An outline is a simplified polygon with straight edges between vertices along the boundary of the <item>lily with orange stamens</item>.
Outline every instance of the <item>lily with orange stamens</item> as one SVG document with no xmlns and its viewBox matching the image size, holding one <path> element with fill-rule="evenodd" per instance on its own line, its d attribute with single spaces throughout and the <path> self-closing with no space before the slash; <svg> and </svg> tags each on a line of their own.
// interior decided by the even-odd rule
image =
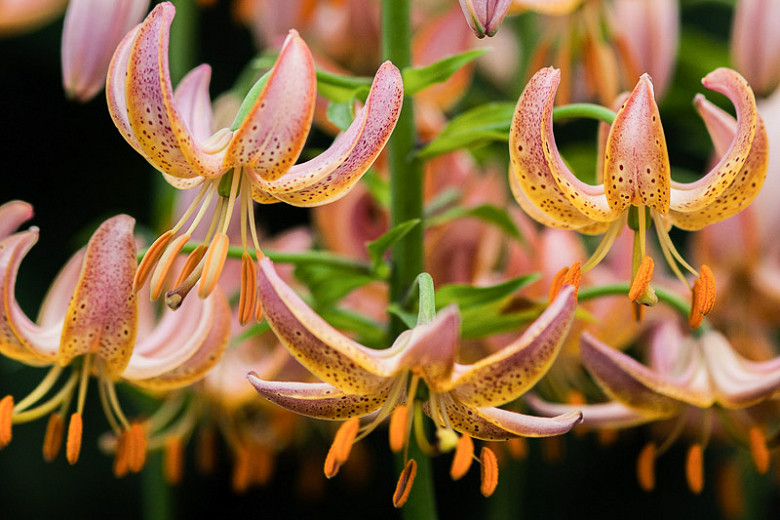
<svg viewBox="0 0 780 520">
<path fill-rule="evenodd" d="M 248 377 L 259 393 L 274 403 L 301 414 L 331 420 L 351 420 L 341 428 L 354 429 L 357 418 L 366 416 L 370 419 L 356 430 L 354 440 L 361 440 L 403 404 L 406 417 L 394 417 L 391 439 L 404 438 L 403 442 L 393 441 L 393 446 L 407 450 L 413 423 L 419 445 L 430 454 L 452 450 L 458 443 L 458 433 L 485 440 L 505 440 L 520 436 L 544 437 L 568 432 L 580 419 L 579 413 L 571 412 L 548 420 L 495 408 L 519 397 L 541 378 L 554 360 L 573 319 L 576 304 L 572 288 L 566 287 L 542 315 L 517 340 L 498 352 L 471 365 L 455 363 L 459 332 L 459 316 L 455 307 L 447 307 L 429 322 L 424 322 L 425 312 L 421 312 L 421 323 L 400 335 L 389 350 L 373 350 L 354 342 L 331 327 L 308 307 L 277 275 L 270 260 L 263 258 L 259 275 L 260 296 L 268 323 L 297 360 L 324 382 L 316 383 L 265 381 L 252 372 Z M 353 435 L 338 435 L 339 445 L 327 462 L 326 470 L 331 477 L 345 460 L 346 444 L 353 443 Z M 432 418 L 436 427 L 436 448 L 426 440 L 419 425 L 423 411 Z M 428 388 L 428 399 L 420 399 L 417 392 L 421 379 Z"/>
<path fill-rule="evenodd" d="M 202 377 L 217 361 L 226 345 L 229 332 L 229 309 L 224 295 L 218 290 L 209 299 L 193 301 L 176 314 L 168 310 L 154 326 L 148 308 L 140 310 L 132 285 L 136 264 L 135 240 L 132 233 L 135 220 L 122 214 L 105 221 L 91 237 L 88 245 L 67 263 L 51 287 L 43 304 L 37 322 L 30 320 L 19 307 L 14 295 L 16 276 L 22 259 L 37 240 L 37 228 L 3 237 L 0 243 L 0 295 L 3 303 L 0 318 L 0 354 L 32 366 L 51 366 L 47 375 L 31 393 L 15 404 L 12 396 L 5 396 L 0 407 L 0 440 L 10 441 L 11 424 L 27 422 L 52 414 L 46 434 L 43 456 L 48 460 L 54 459 L 62 442 L 63 423 L 76 397 L 76 409 L 69 419 L 66 448 L 68 461 L 72 464 L 78 459 L 82 435 L 81 420 L 90 376 L 96 375 L 102 404 L 108 420 L 117 435 L 124 438 L 131 456 L 128 468 L 139 472 L 145 455 L 145 438 L 142 426 L 127 419 L 117 400 L 114 384 L 121 379 L 145 388 L 163 390 L 186 385 Z M 15 202 L 0 207 L 0 221 L 18 224 L 31 216 L 31 208 L 23 203 Z M 55 395 L 44 399 L 55 387 L 66 366 L 71 368 L 70 374 Z"/>
<path fill-rule="evenodd" d="M 643 450 L 638 459 L 638 474 L 640 485 L 648 491 L 654 484 L 654 461 L 670 447 L 688 423 L 699 428 L 688 454 L 686 472 L 690 489 L 697 494 L 703 487 L 702 450 L 707 446 L 716 416 L 736 442 L 750 450 L 757 470 L 764 474 L 768 468 L 767 438 L 776 433 L 768 430 L 762 419 L 762 406 L 769 405 L 780 390 L 780 357 L 764 362 L 749 361 L 736 353 L 724 336 L 713 330 L 706 331 L 699 338 L 684 335 L 676 325 L 665 321 L 655 330 L 650 343 L 650 367 L 584 333 L 581 339 L 581 352 L 583 363 L 612 401 L 608 403 L 576 406 L 583 414 L 583 425 L 598 428 L 620 428 L 669 419 L 673 424 L 669 435 L 659 448 L 654 442 Z M 551 404 L 532 397 L 528 401 L 539 413 L 558 414 L 572 410 L 573 406 Z"/>
<path fill-rule="evenodd" d="M 315 69 L 310 50 L 294 30 L 289 33 L 275 65 L 265 78 L 260 80 L 233 125 L 213 132 L 208 87 L 210 68 L 206 65 L 194 68 L 173 91 L 168 66 L 168 47 L 170 27 L 175 11 L 172 4 L 165 2 L 156 7 L 143 23 L 125 37 L 118 47 L 109 70 L 107 89 L 109 110 L 116 125 L 129 144 L 161 172 L 167 181 L 178 189 L 201 188 L 198 196 L 179 222 L 156 242 L 141 264 L 135 283 L 136 291 L 161 258 L 175 257 L 201 222 L 203 213 L 216 194 L 218 205 L 204 242 L 209 244 L 205 254 L 179 284 L 166 294 L 166 303 L 175 309 L 199 280 L 199 296 L 206 297 L 214 287 L 227 253 L 226 234 L 236 200 L 240 198 L 243 248 L 248 253 L 247 223 L 255 253 L 261 256 L 252 214 L 252 199 L 262 203 L 282 202 L 307 207 L 325 204 L 344 196 L 372 164 L 388 140 L 400 113 L 403 91 L 400 72 L 388 61 L 380 67 L 365 103 L 352 124 L 325 152 L 307 162 L 295 165 L 312 122 L 316 89 Z M 199 205 L 200 209 L 185 233 L 175 238 Z M 156 281 L 162 283 L 167 279 L 168 269 L 163 267 Z"/>
<path fill-rule="evenodd" d="M 561 73 L 549 67 L 536 73 L 526 87 L 517 104 L 510 135 L 511 168 L 509 177 L 513 194 L 520 205 L 531 217 L 548 226 L 577 230 L 587 234 L 605 233 L 601 243 L 582 268 L 585 273 L 601 261 L 628 220 L 635 232 L 634 278 L 646 254 L 645 239 L 649 217 L 655 225 L 663 254 L 673 272 L 691 289 L 679 266 L 699 277 L 699 273 L 686 262 L 676 250 L 668 233 L 671 224 L 686 230 L 696 230 L 739 213 L 756 197 L 766 175 L 768 157 L 767 134 L 756 108 L 755 99 L 746 81 L 731 69 L 719 68 L 701 80 L 706 87 L 724 94 L 735 104 L 737 118 L 726 153 L 709 173 L 697 181 L 685 184 L 671 180 L 669 160 L 663 131 L 649 76 L 644 75 L 617 113 L 606 140 L 600 185 L 590 185 L 581 181 L 571 172 L 558 152 L 552 128 L 553 102 Z M 701 97 L 696 97 L 696 104 L 708 125 L 711 117 L 707 102 Z"/>
</svg>

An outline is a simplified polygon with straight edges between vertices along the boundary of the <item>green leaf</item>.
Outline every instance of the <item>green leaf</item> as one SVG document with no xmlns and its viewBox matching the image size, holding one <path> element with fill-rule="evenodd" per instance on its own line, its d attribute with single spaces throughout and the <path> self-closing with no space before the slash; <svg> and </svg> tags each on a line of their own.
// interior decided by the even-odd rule
<svg viewBox="0 0 780 520">
<path fill-rule="evenodd" d="M 410 329 L 414 327 L 417 323 L 417 314 L 412 312 L 407 311 L 395 303 L 389 304 L 387 309 L 388 313 L 397 317 L 403 322 L 406 327 Z"/>
<path fill-rule="evenodd" d="M 539 316 L 540 311 L 534 309 L 525 311 L 505 314 L 498 312 L 490 306 L 480 306 L 461 313 L 462 317 L 461 330 L 461 337 L 464 339 L 477 339 L 497 334 L 515 331 L 521 327 L 531 322 Z"/>
<path fill-rule="evenodd" d="M 342 131 L 346 131 L 354 119 L 354 100 L 352 99 L 342 102 L 337 102 L 331 101 L 328 106 L 327 111 L 327 116 L 330 121 L 331 122 Z"/>
<path fill-rule="evenodd" d="M 367 247 L 372 263 L 372 271 L 381 276 L 388 274 L 383 272 L 382 267 L 386 267 L 383 261 L 384 254 L 398 241 L 416 226 L 420 224 L 420 219 L 413 219 L 401 223 L 391 229 L 377 239 L 368 243 Z"/>
<path fill-rule="evenodd" d="M 389 183 L 378 175 L 374 169 L 370 169 L 361 179 L 364 183 L 369 192 L 375 201 L 381 206 L 388 209 L 390 205 L 390 192 Z"/>
<path fill-rule="evenodd" d="M 454 118 L 441 133 L 419 152 L 419 156 L 424 159 L 428 159 L 459 149 L 476 147 L 495 141 L 508 141 L 508 137 L 515 106 L 514 103 L 503 102 L 485 104 L 469 110 Z"/>
<path fill-rule="evenodd" d="M 432 226 L 443 224 L 458 218 L 467 217 L 474 217 L 496 226 L 509 235 L 517 239 L 522 239 L 522 235 L 513 220 L 505 210 L 494 205 L 488 204 L 483 204 L 478 206 L 468 208 L 460 207 L 455 207 L 441 214 L 429 219 L 426 224 Z"/>
<path fill-rule="evenodd" d="M 526 274 L 492 286 L 478 286 L 455 284 L 441 286 L 436 292 L 436 306 L 440 308 L 452 303 L 457 303 L 461 309 L 467 310 L 472 307 L 500 302 L 522 288 L 534 282 L 541 276 L 537 273 Z"/>
<path fill-rule="evenodd" d="M 321 316 L 333 326 L 341 331 L 348 331 L 356 334 L 358 343 L 375 348 L 381 348 L 386 346 L 386 336 L 387 332 L 382 325 L 366 317 L 353 312 L 342 309 L 333 309 L 322 312 Z"/>
<path fill-rule="evenodd" d="M 294 275 L 307 286 L 318 308 L 327 309 L 332 307 L 346 295 L 357 288 L 373 281 L 375 277 L 338 266 L 310 263 L 296 265 Z"/>
<path fill-rule="evenodd" d="M 346 102 L 356 99 L 364 102 L 370 90 L 372 82 L 371 78 L 344 76 L 321 71 L 317 71 L 317 85 L 319 93 L 330 100 L 337 103 Z"/>
<path fill-rule="evenodd" d="M 480 56 L 488 52 L 488 49 L 475 49 L 445 58 L 425 67 L 416 68 L 408 67 L 403 69 L 402 74 L 404 86 L 404 93 L 408 96 L 415 94 L 434 84 L 445 81 L 453 74 L 464 66 Z"/>
</svg>

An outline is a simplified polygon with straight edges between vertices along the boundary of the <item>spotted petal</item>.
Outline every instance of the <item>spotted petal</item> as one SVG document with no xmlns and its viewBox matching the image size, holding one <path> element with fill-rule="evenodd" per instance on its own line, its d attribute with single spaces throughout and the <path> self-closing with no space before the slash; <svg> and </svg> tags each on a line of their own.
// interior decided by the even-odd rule
<svg viewBox="0 0 780 520">
<path fill-rule="evenodd" d="M 294 166 L 280 177 L 269 180 L 263 169 L 258 172 L 256 165 L 247 170 L 253 181 L 253 193 L 256 200 L 263 202 L 263 193 L 293 205 L 307 207 L 316 206 L 335 201 L 347 194 L 372 164 L 387 142 L 399 117 L 403 99 L 403 82 L 399 71 L 391 62 L 385 62 L 378 70 L 365 104 L 345 133 L 341 134 L 327 150 L 312 160 Z"/>
<path fill-rule="evenodd" d="M 506 347 L 472 365 L 456 365 L 456 374 L 447 387 L 438 391 L 452 389 L 453 395 L 466 405 L 476 407 L 493 406 L 512 401 L 524 393 L 546 373 L 556 358 L 573 321 L 576 304 L 573 288 L 567 285 L 539 318 L 515 341 Z"/>
<path fill-rule="evenodd" d="M 551 418 L 531 416 L 497 408 L 487 407 L 480 408 L 467 406 L 453 398 L 448 394 L 443 394 L 441 403 L 453 428 L 474 438 L 485 440 L 506 440 L 520 436 L 529 437 L 547 437 L 566 433 L 582 420 L 582 415 L 579 411 L 575 411 Z M 430 416 L 430 410 L 426 404 L 425 410 Z"/>
<path fill-rule="evenodd" d="M 715 166 L 703 178 L 691 183 L 679 183 L 672 180 L 670 206 L 672 210 L 680 212 L 690 212 L 699 210 L 710 204 L 717 198 L 739 177 L 745 163 L 751 154 L 751 149 L 759 122 L 754 94 L 745 79 L 732 69 L 718 68 L 703 78 L 702 82 L 707 88 L 723 94 L 734 104 L 737 117 L 737 126 L 730 147 Z"/>
<path fill-rule="evenodd" d="M 323 419 L 342 420 L 356 416 L 363 416 L 375 411 L 383 405 L 388 398 L 392 385 L 392 381 L 381 387 L 373 393 L 365 395 L 349 393 L 327 383 L 311 383 L 266 381 L 258 377 L 254 372 L 249 372 L 248 377 L 249 381 L 263 397 L 276 404 L 301 415 Z"/>
<path fill-rule="evenodd" d="M 136 296 L 133 290 L 133 282 L 137 262 L 133 233 L 134 219 L 123 214 L 108 220 L 98 228 L 89 241 L 78 283 L 67 311 L 63 325 L 58 359 L 61 364 L 66 365 L 76 356 L 84 354 L 97 354 L 105 363 L 107 373 L 113 377 L 118 377 L 127 365 L 132 354 L 137 330 L 138 310 Z"/>
</svg>

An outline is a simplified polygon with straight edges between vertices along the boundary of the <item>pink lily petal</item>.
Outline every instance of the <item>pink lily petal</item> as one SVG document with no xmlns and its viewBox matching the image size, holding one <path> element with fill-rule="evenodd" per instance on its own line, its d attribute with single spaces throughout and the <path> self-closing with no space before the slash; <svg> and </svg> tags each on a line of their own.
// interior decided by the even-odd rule
<svg viewBox="0 0 780 520">
<path fill-rule="evenodd" d="M 459 0 L 464 15 L 468 23 L 478 38 L 494 35 L 507 12 L 513 0 Z"/>
<path fill-rule="evenodd" d="M 137 350 L 152 352 L 152 357 L 145 360 L 144 367 L 147 374 L 163 368 L 163 371 L 143 379 L 130 380 L 134 385 L 157 391 L 176 389 L 193 383 L 204 377 L 219 361 L 229 342 L 231 317 L 229 305 L 222 291 L 218 288 L 207 299 L 191 299 L 200 312 L 195 314 L 196 325 L 191 334 L 182 335 L 182 315 L 186 302 L 176 312 L 165 310 L 178 316 L 174 324 L 172 337 L 166 338 L 173 347 L 168 346 L 169 355 L 162 359 L 156 354 L 157 345 L 147 346 L 147 341 L 139 342 Z M 134 354 L 122 378 L 131 379 L 131 373 L 137 376 L 145 372 L 134 365 L 142 359 L 143 354 L 138 356 Z M 192 344 L 196 347 L 190 356 L 181 360 L 180 353 L 191 351 Z M 154 339 L 158 341 L 163 339 L 156 333 Z M 161 322 L 158 327 L 164 327 Z"/>
<path fill-rule="evenodd" d="M 295 30 L 291 30 L 263 89 L 246 118 L 235 132 L 233 139 L 226 151 L 222 167 L 223 171 L 241 165 L 248 165 L 259 178 L 269 181 L 275 181 L 292 167 L 301 152 L 312 123 L 316 96 L 316 75 L 311 51 Z"/>
<path fill-rule="evenodd" d="M 549 416 L 553 416 L 578 411 L 582 413 L 582 425 L 597 428 L 626 428 L 646 423 L 654 420 L 653 416 L 648 416 L 619 402 L 612 402 L 595 404 L 573 405 L 551 403 L 529 393 L 523 399 L 537 412 Z"/>
<path fill-rule="evenodd" d="M 756 198 L 752 206 L 756 216 L 760 236 L 765 243 L 773 243 L 776 236 L 777 226 L 780 221 L 780 204 L 777 204 L 777 195 L 780 191 L 780 154 L 773 151 L 780 149 L 780 133 L 775 129 L 780 128 L 780 89 L 777 89 L 771 97 L 761 100 L 758 104 L 760 114 L 765 123 L 768 133 L 770 153 L 768 171 L 762 190 Z"/>
<path fill-rule="evenodd" d="M 494 406 L 514 400 L 533 386 L 548 370 L 556 358 L 573 321 L 576 304 L 574 289 L 570 286 L 565 286 L 556 298 L 519 338 L 499 351 L 471 365 L 456 365 L 455 375 L 448 386 L 455 397 L 466 405 L 475 407 Z"/>
<path fill-rule="evenodd" d="M 114 50 L 123 37 L 131 28 L 142 20 L 149 6 L 149 0 L 116 0 L 109 2 L 102 0 L 70 0 L 65 17 L 62 38 L 62 63 L 64 88 L 69 97 L 84 102 L 94 97 L 103 87 L 106 81 L 106 73 Z"/>
<path fill-rule="evenodd" d="M 719 68 L 705 76 L 702 80 L 703 85 L 709 89 L 723 94 L 734 104 L 737 117 L 737 129 L 730 147 L 717 164 L 703 178 L 691 183 L 671 182 L 671 195 L 670 206 L 673 211 L 688 212 L 699 210 L 710 203 L 724 192 L 738 176 L 747 158 L 752 155 L 751 149 L 758 124 L 758 116 L 754 95 L 747 82 L 735 71 L 725 68 Z"/>
<path fill-rule="evenodd" d="M 207 140 L 212 134 L 212 110 L 209 92 L 209 86 L 211 74 L 211 67 L 205 63 L 189 71 L 181 80 L 174 91 L 174 102 L 180 111 L 183 122 L 190 130 L 197 141 L 202 142 Z"/>
<path fill-rule="evenodd" d="M 148 161 L 149 159 L 136 139 L 128 117 L 127 109 L 126 86 L 127 69 L 134 41 L 141 27 L 140 23 L 125 35 L 118 45 L 109 65 L 106 81 L 106 94 L 109 113 L 121 134 L 132 147 Z"/>
<path fill-rule="evenodd" d="M 58 16 L 65 8 L 66 0 L 0 0 L 0 35 L 4 36 L 23 33 L 34 29 L 45 24 Z"/>
<path fill-rule="evenodd" d="M 48 364 L 55 361 L 59 344 L 59 325 L 42 329 L 30 321 L 19 306 L 15 298 L 15 286 L 16 276 L 22 259 L 38 239 L 38 228 L 34 228 L 29 231 L 14 234 L 0 241 L 0 295 L 2 299 L 0 318 L 0 353 L 7 357 L 32 365 Z"/>
<path fill-rule="evenodd" d="M 310 383 L 266 381 L 258 377 L 256 373 L 250 372 L 247 377 L 258 393 L 270 401 L 289 410 L 302 415 L 323 419 L 336 420 L 342 420 L 357 416 L 362 416 L 374 412 L 384 404 L 388 397 L 392 386 L 392 381 L 368 395 L 358 394 L 351 394 L 327 383 Z"/>
<path fill-rule="evenodd" d="M 552 68 L 546 68 L 537 72 L 529 81 L 517 103 L 511 127 L 509 145 L 511 161 L 510 181 L 515 197 L 520 190 L 526 199 L 541 212 L 545 214 L 545 220 L 555 227 L 566 229 L 580 229 L 597 222 L 611 221 L 616 217 L 610 208 L 604 193 L 604 187 L 587 185 L 578 180 L 564 163 L 557 149 L 552 129 L 552 115 L 554 98 L 560 81 L 560 71 Z"/>
<path fill-rule="evenodd" d="M 81 249 L 72 256 L 60 271 L 55 279 L 50 286 L 45 296 L 38 315 L 37 324 L 44 329 L 50 326 L 61 326 L 73 293 L 78 283 L 86 251 L 85 249 Z"/>
<path fill-rule="evenodd" d="M 188 128 L 175 102 L 170 75 L 168 55 L 170 28 L 175 12 L 174 6 L 166 1 L 158 5 L 144 21 L 132 45 L 127 70 L 126 98 L 128 119 L 134 135 L 146 157 L 155 168 L 174 177 L 189 179 L 199 176 L 208 178 L 220 175 L 226 170 L 221 166 L 222 155 L 207 153 Z"/>
<path fill-rule="evenodd" d="M 552 418 L 532 416 L 492 407 L 484 407 L 480 408 L 467 406 L 454 399 L 448 394 L 444 394 L 441 399 L 441 404 L 453 428 L 474 438 L 485 440 L 505 440 L 519 436 L 528 437 L 547 437 L 566 433 L 582 420 L 582 414 L 578 411 L 571 412 Z M 430 408 L 426 405 L 424 409 L 430 416 Z"/>
<path fill-rule="evenodd" d="M 132 289 L 137 260 L 133 233 L 134 219 L 125 215 L 119 215 L 104 222 L 95 232 L 88 243 L 78 284 L 74 292 L 63 325 L 58 360 L 63 365 L 67 365 L 75 356 L 91 353 L 97 354 L 105 363 L 106 372 L 113 377 L 118 377 L 126 367 L 132 354 L 136 336 L 138 313 L 136 296 Z"/>
<path fill-rule="evenodd" d="M 33 209 L 31 205 L 25 202 L 18 200 L 14 200 L 0 205 L 0 240 L 2 240 L 18 229 L 21 224 L 33 217 Z"/>
<path fill-rule="evenodd" d="M 678 414 L 685 403 L 689 401 L 684 388 L 674 387 L 654 372 L 626 355 L 605 345 L 587 333 L 583 333 L 580 342 L 580 349 L 583 363 L 602 388 L 612 399 L 655 419 L 667 418 Z M 701 405 L 708 406 L 713 403 L 702 400 Z M 669 397 L 667 393 L 683 394 L 675 397 Z"/>
<path fill-rule="evenodd" d="M 632 93 L 619 110 L 609 132 L 605 149 L 604 184 L 609 207 L 616 214 L 620 214 L 627 210 L 630 205 L 647 206 L 664 215 L 669 211 L 670 183 L 670 166 L 663 129 L 654 96 L 652 83 L 648 75 L 643 74 Z"/>
<path fill-rule="evenodd" d="M 249 170 L 253 183 L 253 187 L 263 191 L 278 199 L 293 205 L 311 207 L 335 201 L 347 194 L 373 163 L 389 139 L 400 114 L 403 98 L 403 84 L 400 72 L 391 62 L 385 62 L 378 70 L 365 104 L 345 133 L 341 134 L 327 150 L 312 160 L 294 166 L 286 173 L 277 179 L 271 180 L 254 166 Z"/>
<path fill-rule="evenodd" d="M 773 91 L 780 82 L 780 34 L 778 34 L 776 22 L 780 17 L 780 4 L 771 0 L 740 0 L 736 3 L 731 40 L 731 50 L 735 66 L 753 86 L 756 91 L 762 94 L 767 94 Z"/>
</svg>

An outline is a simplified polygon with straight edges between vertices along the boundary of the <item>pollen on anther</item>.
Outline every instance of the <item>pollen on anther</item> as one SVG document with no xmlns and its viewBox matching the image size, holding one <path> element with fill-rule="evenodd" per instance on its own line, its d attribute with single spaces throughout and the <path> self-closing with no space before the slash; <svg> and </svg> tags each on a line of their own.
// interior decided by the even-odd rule
<svg viewBox="0 0 780 520">
<path fill-rule="evenodd" d="M 163 463 L 164 467 L 164 476 L 167 483 L 173 485 L 178 484 L 181 480 L 183 473 L 183 445 L 181 437 L 177 436 L 169 436 L 165 442 Z"/>
<path fill-rule="evenodd" d="M 748 432 L 750 452 L 757 472 L 764 475 L 769 470 L 770 460 L 769 450 L 767 449 L 766 440 L 760 428 L 756 426 L 752 426 Z"/>
<path fill-rule="evenodd" d="M 6 395 L 0 402 L 0 448 L 4 447 L 10 443 L 12 439 L 12 425 L 14 402 L 12 395 Z"/>
<path fill-rule="evenodd" d="M 473 441 L 470 436 L 464 434 L 459 438 L 450 469 L 450 475 L 453 480 L 457 480 L 463 477 L 468 471 L 474 459 L 474 446 Z"/>
<path fill-rule="evenodd" d="M 62 445 L 64 434 L 64 417 L 59 413 L 51 413 L 46 427 L 42 451 L 43 457 L 46 462 L 51 462 L 57 457 Z"/>
<path fill-rule="evenodd" d="M 401 451 L 405 444 L 409 413 L 407 405 L 398 405 L 393 411 L 391 417 L 389 427 L 389 442 L 391 451 L 397 453 Z"/>
<path fill-rule="evenodd" d="M 488 497 L 492 495 L 496 488 L 498 483 L 498 462 L 495 453 L 487 447 L 483 447 L 480 454 L 481 470 L 481 485 L 480 490 L 483 496 Z"/>
<path fill-rule="evenodd" d="M 83 426 L 81 414 L 75 411 L 70 418 L 68 429 L 66 447 L 66 457 L 70 465 L 74 465 L 78 461 L 81 446 Z"/>
<path fill-rule="evenodd" d="M 657 454 L 657 448 L 654 442 L 649 442 L 642 449 L 637 459 L 637 477 L 640 487 L 645 491 L 652 491 L 655 486 L 655 461 Z"/>
<path fill-rule="evenodd" d="M 403 507 L 408 499 L 417 471 L 417 465 L 415 459 L 410 459 L 407 463 L 400 475 L 393 497 L 393 505 L 397 508 Z"/>
<path fill-rule="evenodd" d="M 689 488 L 693 493 L 698 494 L 702 491 L 704 483 L 703 458 L 703 450 L 701 444 L 693 444 L 689 449 L 686 458 L 686 477 Z"/>
</svg>

